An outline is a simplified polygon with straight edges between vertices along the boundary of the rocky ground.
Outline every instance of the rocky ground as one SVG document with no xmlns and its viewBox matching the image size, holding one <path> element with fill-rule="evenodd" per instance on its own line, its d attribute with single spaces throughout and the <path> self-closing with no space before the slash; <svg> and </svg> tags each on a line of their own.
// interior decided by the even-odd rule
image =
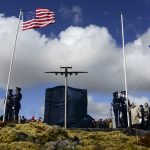
<svg viewBox="0 0 150 150">
<path fill-rule="evenodd" d="M 141 136 L 131 135 L 125 133 L 121 131 L 110 131 L 86 130 L 78 129 L 66 130 L 57 126 L 50 126 L 43 123 L 31 122 L 30 123 L 22 124 L 16 124 L 12 123 L 5 125 L 7 124 L 0 123 L 0 150 L 146 150 L 150 149 L 150 134 L 146 134 Z"/>
</svg>

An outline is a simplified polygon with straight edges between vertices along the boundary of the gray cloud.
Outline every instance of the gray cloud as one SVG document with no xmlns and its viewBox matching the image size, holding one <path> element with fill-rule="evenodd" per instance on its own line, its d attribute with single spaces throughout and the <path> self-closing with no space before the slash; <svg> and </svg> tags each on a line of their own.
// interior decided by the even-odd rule
<svg viewBox="0 0 150 150">
<path fill-rule="evenodd" d="M 144 97 L 137 97 L 130 95 L 129 94 L 129 99 L 131 99 L 131 103 L 135 103 L 135 105 L 139 106 L 140 105 L 144 105 L 144 103 L 148 103 L 150 106 L 150 99 L 147 97 L 142 96 Z"/>
<path fill-rule="evenodd" d="M 43 106 L 42 105 L 40 109 L 39 116 L 42 116 L 40 117 L 44 118 L 44 113 L 45 107 Z"/>
<path fill-rule="evenodd" d="M 89 95 L 88 98 L 88 114 L 92 116 L 94 119 L 99 120 L 97 119 L 102 119 L 111 118 L 111 114 L 110 109 L 111 109 L 111 105 L 110 103 L 102 102 L 99 100 L 99 101 L 94 99 L 93 97 Z"/>
<path fill-rule="evenodd" d="M 69 19 L 67 18 L 72 19 L 72 23 L 75 25 L 77 25 L 81 23 L 82 21 L 82 9 L 78 6 L 73 6 L 72 8 L 68 8 L 64 6 L 62 6 L 59 10 L 59 12 L 62 16 L 63 18 L 67 19 Z"/>
<path fill-rule="evenodd" d="M 4 100 L 0 99 L 0 117 L 3 113 L 4 109 Z"/>
</svg>

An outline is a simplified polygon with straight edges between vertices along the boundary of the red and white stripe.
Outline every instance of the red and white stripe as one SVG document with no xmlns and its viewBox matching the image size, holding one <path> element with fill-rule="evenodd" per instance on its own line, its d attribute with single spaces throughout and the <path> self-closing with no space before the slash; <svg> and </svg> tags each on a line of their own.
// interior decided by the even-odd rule
<svg viewBox="0 0 150 150">
<path fill-rule="evenodd" d="M 36 18 L 34 18 L 28 21 L 23 22 L 23 25 L 22 30 L 26 30 L 35 28 L 39 28 L 49 25 L 47 24 L 51 24 L 55 23 L 55 18 L 54 14 L 55 16 L 54 12 L 47 9 L 36 9 Z"/>
</svg>

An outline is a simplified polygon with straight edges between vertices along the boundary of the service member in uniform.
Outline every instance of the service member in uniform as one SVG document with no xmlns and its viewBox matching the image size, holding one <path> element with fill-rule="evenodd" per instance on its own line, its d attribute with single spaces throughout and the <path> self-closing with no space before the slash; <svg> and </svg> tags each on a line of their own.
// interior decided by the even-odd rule
<svg viewBox="0 0 150 150">
<path fill-rule="evenodd" d="M 12 89 L 8 89 L 8 93 L 6 103 L 5 117 L 5 121 L 12 121 L 12 117 L 13 111 L 12 109 L 13 105 L 13 97 L 14 99 L 13 90 Z"/>
<path fill-rule="evenodd" d="M 22 98 L 21 89 L 22 88 L 16 87 L 16 94 L 14 96 L 14 113 L 15 117 L 14 117 L 16 122 L 18 122 L 18 120 L 19 116 L 18 118 L 20 107 L 21 109 L 21 105 L 20 102 Z"/>
<path fill-rule="evenodd" d="M 126 91 L 121 91 L 121 108 L 120 109 L 122 113 L 122 126 L 123 128 L 127 128 L 128 126 L 127 112 L 128 107 L 127 109 L 126 98 Z"/>
<path fill-rule="evenodd" d="M 115 117 L 115 120 L 116 128 L 120 127 L 120 104 L 119 99 L 120 97 L 118 96 L 120 96 L 118 91 L 116 92 L 114 92 L 113 95 L 113 101 L 112 106 L 113 104 L 113 109 Z"/>
</svg>

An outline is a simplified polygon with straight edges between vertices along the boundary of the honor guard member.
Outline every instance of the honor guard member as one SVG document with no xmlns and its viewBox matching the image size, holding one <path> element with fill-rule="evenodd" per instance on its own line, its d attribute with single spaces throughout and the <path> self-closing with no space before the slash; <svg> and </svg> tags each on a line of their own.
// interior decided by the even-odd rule
<svg viewBox="0 0 150 150">
<path fill-rule="evenodd" d="M 14 99 L 13 90 L 12 89 L 8 89 L 8 93 L 6 103 L 6 107 L 5 116 L 5 120 L 8 121 L 12 121 L 12 117 L 13 111 L 12 109 L 13 105 L 13 97 Z"/>
<path fill-rule="evenodd" d="M 115 120 L 116 128 L 120 127 L 120 108 L 119 95 L 118 91 L 116 92 L 114 92 L 113 95 L 113 102 L 112 106 L 113 104 L 113 109 L 115 117 Z"/>
<path fill-rule="evenodd" d="M 18 122 L 18 119 L 19 111 L 21 107 L 21 106 L 20 102 L 22 98 L 21 89 L 22 88 L 16 87 L 16 94 L 14 96 L 14 109 L 15 121 Z"/>
<path fill-rule="evenodd" d="M 122 113 L 122 127 L 127 128 L 128 126 L 127 112 L 128 107 L 127 109 L 126 98 L 126 91 L 121 91 L 121 109 L 120 109 Z M 129 101 L 127 100 L 128 101 L 128 105 L 129 105 Z"/>
</svg>

